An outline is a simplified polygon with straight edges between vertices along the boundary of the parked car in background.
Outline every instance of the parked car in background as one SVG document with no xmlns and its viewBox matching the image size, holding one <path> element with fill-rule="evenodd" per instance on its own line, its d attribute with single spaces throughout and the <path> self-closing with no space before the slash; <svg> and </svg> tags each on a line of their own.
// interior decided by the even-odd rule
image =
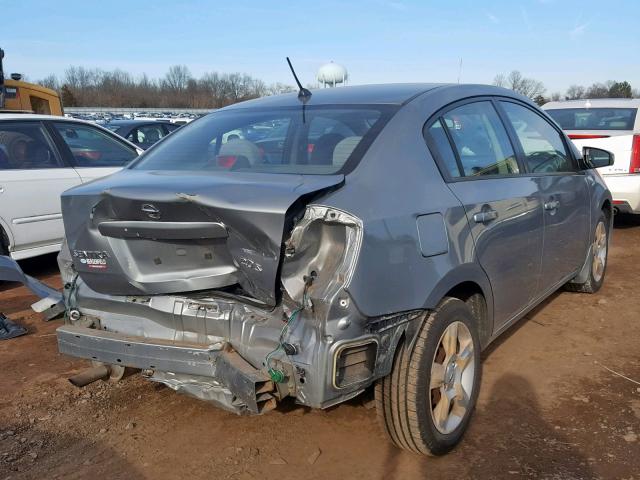
<svg viewBox="0 0 640 480">
<path fill-rule="evenodd" d="M 57 330 L 60 352 L 93 361 L 94 368 L 73 379 L 79 386 L 101 378 L 121 376 L 126 366 L 141 369 L 145 377 L 238 413 L 265 413 L 287 396 L 309 407 L 326 408 L 352 398 L 374 383 L 378 415 L 389 438 L 399 447 L 422 454 L 444 454 L 458 443 L 470 420 L 480 388 L 481 350 L 563 284 L 576 291 L 597 292 L 604 280 L 612 215 L 611 195 L 594 168 L 609 165 L 610 153 L 585 147 L 580 153 L 558 126 L 529 99 L 502 88 L 472 85 L 395 84 L 322 89 L 302 98 L 296 93 L 257 99 L 227 107 L 182 128 L 115 175 L 73 188 L 62 195 L 67 245 L 58 256 L 63 283 L 72 285 L 66 324 Z M 258 145 L 270 138 L 270 152 Z"/>
<path fill-rule="evenodd" d="M 542 108 L 561 126 L 578 148 L 588 145 L 612 151 L 615 158 L 614 164 L 599 170 L 612 194 L 615 211 L 622 213 L 640 214 L 640 118 L 638 114 L 640 99 L 595 99 L 591 100 L 577 100 L 546 103 Z"/>
<path fill-rule="evenodd" d="M 61 193 L 68 189 L 115 172 L 137 157 L 143 150 L 107 130 L 94 124 L 62 117 L 27 114 L 2 114 L 0 116 L 0 251 L 17 260 L 59 250 L 64 234 L 60 202 Z"/>
<path fill-rule="evenodd" d="M 166 121 L 124 120 L 113 120 L 103 125 L 108 129 L 145 150 L 180 127 L 180 125 Z"/>
</svg>

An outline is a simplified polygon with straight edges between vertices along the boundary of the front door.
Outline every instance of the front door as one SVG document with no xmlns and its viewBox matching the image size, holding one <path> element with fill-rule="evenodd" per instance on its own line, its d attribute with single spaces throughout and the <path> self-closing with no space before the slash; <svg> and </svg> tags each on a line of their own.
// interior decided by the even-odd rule
<svg viewBox="0 0 640 480">
<path fill-rule="evenodd" d="M 524 309 L 537 294 L 540 272 L 543 235 L 543 211 L 536 180 L 523 175 L 507 133 L 491 101 L 487 100 L 463 104 L 448 111 L 426 130 L 439 150 L 446 150 L 453 144 L 453 152 L 446 153 L 440 152 L 440 158 L 449 158 L 447 169 L 451 178 L 448 185 L 464 206 L 475 244 L 476 257 L 490 280 L 494 301 L 494 330 L 498 330 Z"/>
<path fill-rule="evenodd" d="M 545 292 L 556 287 L 579 269 L 583 264 L 588 246 L 589 228 L 589 188 L 586 175 L 578 170 L 578 166 L 564 142 L 564 136 L 546 119 L 538 113 L 527 107 L 513 102 L 501 101 L 500 104 L 513 128 L 518 139 L 526 167 L 533 179 L 537 182 L 542 200 L 544 212 L 544 245 L 543 249 L 541 291 Z"/>
</svg>

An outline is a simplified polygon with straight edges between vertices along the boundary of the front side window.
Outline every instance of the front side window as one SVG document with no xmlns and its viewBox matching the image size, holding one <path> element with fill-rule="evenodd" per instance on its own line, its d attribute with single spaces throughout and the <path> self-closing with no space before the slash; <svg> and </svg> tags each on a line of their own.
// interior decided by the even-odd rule
<svg viewBox="0 0 640 480">
<path fill-rule="evenodd" d="M 0 125 L 0 170 L 45 169 L 62 167 L 63 165 L 54 151 L 42 125 L 38 122 L 18 123 L 2 123 Z"/>
<path fill-rule="evenodd" d="M 574 165 L 560 134 L 548 121 L 528 108 L 511 102 L 502 102 L 501 103 L 514 129 L 523 150 L 529 171 L 533 173 L 546 173 L 569 172 L 575 171 Z"/>
<path fill-rule="evenodd" d="M 73 158 L 74 166 L 81 167 L 120 167 L 137 157 L 137 152 L 133 149 L 98 129 L 87 125 L 82 125 L 69 122 L 52 122 L 69 148 Z"/>
<path fill-rule="evenodd" d="M 132 168 L 150 170 L 190 170 L 207 171 L 224 170 L 268 173 L 331 174 L 339 172 L 348 161 L 356 163 L 397 107 L 385 106 L 308 106 L 300 107 L 249 109 L 241 109 L 217 112 L 187 125 L 175 132 L 134 164 Z"/>
<path fill-rule="evenodd" d="M 444 114 L 441 119 L 452 140 L 463 170 L 462 176 L 469 177 L 492 175 L 511 175 L 519 173 L 519 167 L 511 144 L 506 131 L 500 119 L 491 102 L 487 101 L 481 101 L 464 105 L 453 109 Z"/>
</svg>

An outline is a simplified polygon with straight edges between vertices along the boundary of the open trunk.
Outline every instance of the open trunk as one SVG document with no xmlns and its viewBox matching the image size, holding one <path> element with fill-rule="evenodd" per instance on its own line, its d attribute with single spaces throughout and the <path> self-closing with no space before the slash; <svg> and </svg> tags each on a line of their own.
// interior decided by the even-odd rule
<svg viewBox="0 0 640 480">
<path fill-rule="evenodd" d="M 284 234 L 292 217 L 300 212 L 311 197 L 343 183 L 343 175 L 310 175 L 231 172 L 163 172 L 126 170 L 120 173 L 67 191 L 62 195 L 62 207 L 67 240 L 76 270 L 89 287 L 100 293 L 115 295 L 167 294 L 239 286 L 247 294 L 268 305 L 275 305 L 278 297 L 277 286 Z"/>
</svg>

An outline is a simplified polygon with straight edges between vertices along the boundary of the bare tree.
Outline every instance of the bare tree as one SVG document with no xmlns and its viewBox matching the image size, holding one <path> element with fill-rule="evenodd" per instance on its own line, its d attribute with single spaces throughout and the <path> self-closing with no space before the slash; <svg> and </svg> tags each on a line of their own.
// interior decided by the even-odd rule
<svg viewBox="0 0 640 480">
<path fill-rule="evenodd" d="M 55 90 L 59 89 L 60 87 L 59 83 L 56 76 L 52 74 L 51 74 L 41 80 L 36 81 L 36 83 L 48 88 Z"/>
<path fill-rule="evenodd" d="M 584 98 L 585 94 L 585 87 L 584 87 L 580 85 L 571 85 L 567 90 L 565 97 L 566 100 L 571 100 L 580 99 Z"/>
<path fill-rule="evenodd" d="M 58 79 L 55 75 L 50 75 L 38 83 L 59 91 L 66 106 L 144 107 L 168 107 L 219 108 L 236 102 L 267 95 L 286 93 L 295 91 L 294 87 L 280 83 L 268 85 L 261 80 L 244 73 L 227 73 L 209 72 L 198 78 L 193 78 L 186 66 L 177 65 L 171 67 L 165 76 L 158 80 L 150 78 L 145 74 L 135 79 L 129 72 L 121 70 L 105 71 L 98 69 L 90 69 L 80 66 L 71 66 L 67 68 L 62 78 Z"/>
<path fill-rule="evenodd" d="M 170 67 L 162 82 L 164 87 L 174 92 L 183 92 L 187 87 L 188 82 L 191 78 L 191 74 L 188 68 L 183 65 L 175 65 Z"/>
<path fill-rule="evenodd" d="M 498 74 L 494 79 L 494 85 L 504 87 L 526 96 L 532 99 L 542 96 L 546 90 L 543 83 L 534 79 L 524 77 L 518 70 L 514 70 L 507 75 L 503 74 Z"/>
<path fill-rule="evenodd" d="M 609 94 L 610 85 L 608 85 L 601 83 L 594 83 L 586 90 L 585 94 L 585 98 L 592 98 L 590 99 L 599 98 L 608 98 Z"/>
</svg>

